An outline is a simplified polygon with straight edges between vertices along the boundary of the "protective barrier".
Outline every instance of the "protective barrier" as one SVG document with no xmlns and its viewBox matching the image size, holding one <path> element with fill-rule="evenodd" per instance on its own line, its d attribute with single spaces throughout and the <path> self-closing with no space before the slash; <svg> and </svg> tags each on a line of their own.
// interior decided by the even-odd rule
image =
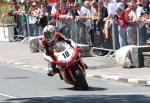
<svg viewBox="0 0 150 103">
<path fill-rule="evenodd" d="M 77 19 L 67 20 L 64 19 L 57 22 L 57 27 L 62 34 L 76 42 L 76 43 L 85 44 L 92 46 L 101 48 L 100 45 L 101 40 L 105 42 L 103 44 L 103 48 L 108 49 L 116 50 L 120 48 L 119 41 L 118 27 L 114 20 L 112 22 L 108 30 L 109 34 L 109 38 L 107 39 L 103 38 L 99 35 L 102 35 L 103 35 L 101 31 L 99 31 L 99 34 L 98 36 L 97 34 L 98 34 L 96 30 L 97 30 L 96 26 L 93 26 L 93 28 L 87 27 L 84 23 L 84 22 Z M 16 38 L 16 40 L 21 37 L 25 38 L 26 37 L 39 36 L 41 31 L 42 31 L 42 27 L 36 23 L 32 25 L 29 24 L 29 17 L 28 15 L 24 16 L 22 15 L 18 15 L 17 24 L 16 29 L 18 38 Z M 142 28 L 137 27 L 137 45 L 143 45 L 143 43 L 141 44 L 140 42 L 143 36 L 144 35 L 140 36 L 140 34 L 147 34 L 143 32 L 144 28 L 140 29 Z M 36 34 L 32 34 L 30 31 L 34 29 L 36 31 Z M 31 30 L 31 26 L 34 28 L 32 29 Z"/>
</svg>

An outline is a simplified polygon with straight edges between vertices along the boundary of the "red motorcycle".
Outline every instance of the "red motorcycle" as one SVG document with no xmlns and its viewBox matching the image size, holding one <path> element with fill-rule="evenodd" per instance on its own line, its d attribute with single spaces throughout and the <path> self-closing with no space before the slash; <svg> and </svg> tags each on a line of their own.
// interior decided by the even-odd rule
<svg viewBox="0 0 150 103">
<path fill-rule="evenodd" d="M 86 77 L 86 71 L 85 73 L 86 66 L 84 62 L 82 60 L 81 56 L 80 47 L 78 46 L 71 40 L 71 45 L 67 44 L 66 42 L 62 41 L 59 42 L 54 45 L 54 54 L 56 57 L 57 58 L 55 62 L 56 63 L 56 67 L 60 70 L 59 75 L 61 79 L 62 80 L 63 80 L 68 84 L 75 85 L 73 86 L 78 87 L 83 90 L 87 90 L 89 88 L 88 85 L 88 84 L 85 77 Z"/>
</svg>

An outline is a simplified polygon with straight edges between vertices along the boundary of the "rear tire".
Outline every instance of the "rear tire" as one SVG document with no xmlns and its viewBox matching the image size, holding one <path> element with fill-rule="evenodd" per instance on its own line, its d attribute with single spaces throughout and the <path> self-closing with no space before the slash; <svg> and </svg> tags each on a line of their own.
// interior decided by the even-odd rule
<svg viewBox="0 0 150 103">
<path fill-rule="evenodd" d="M 84 75 L 82 71 L 78 69 L 74 69 L 73 73 L 76 80 L 76 82 L 75 87 L 79 87 L 83 90 L 88 90 L 89 88 L 88 84 Z"/>
</svg>

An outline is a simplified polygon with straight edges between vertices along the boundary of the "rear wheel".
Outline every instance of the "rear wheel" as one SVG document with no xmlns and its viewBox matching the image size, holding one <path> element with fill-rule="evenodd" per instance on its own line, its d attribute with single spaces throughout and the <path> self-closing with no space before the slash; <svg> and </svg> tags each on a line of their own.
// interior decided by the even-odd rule
<svg viewBox="0 0 150 103">
<path fill-rule="evenodd" d="M 87 83 L 86 79 L 83 73 L 80 69 L 74 69 L 73 72 L 74 76 L 76 80 L 75 86 L 78 87 L 79 87 L 83 90 L 88 90 L 89 88 L 88 84 Z"/>
</svg>

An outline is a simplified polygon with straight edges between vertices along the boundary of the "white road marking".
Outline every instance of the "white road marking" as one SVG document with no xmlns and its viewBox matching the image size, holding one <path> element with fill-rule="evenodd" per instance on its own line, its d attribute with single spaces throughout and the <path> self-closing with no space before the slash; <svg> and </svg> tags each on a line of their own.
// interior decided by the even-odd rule
<svg viewBox="0 0 150 103">
<path fill-rule="evenodd" d="M 139 79 L 140 80 L 142 79 L 133 78 L 129 78 L 128 81 L 130 83 L 138 83 Z"/>
<path fill-rule="evenodd" d="M 11 98 L 17 98 L 17 97 L 9 95 L 2 93 L 0 93 L 1 96 L 3 96 Z"/>
<path fill-rule="evenodd" d="M 16 65 L 20 65 L 24 63 L 15 62 L 14 64 Z"/>
<path fill-rule="evenodd" d="M 32 65 L 24 64 L 26 65 L 22 65 L 20 66 L 27 67 L 32 67 Z"/>
<path fill-rule="evenodd" d="M 134 93 L 130 92 L 132 93 L 128 92 L 130 93 L 104 93 L 101 95 L 109 95 L 107 96 L 112 95 L 145 95 L 150 96 L 150 93 L 146 92 L 141 93 L 143 92 L 140 93 L 136 93 L 132 92 Z"/>
<path fill-rule="evenodd" d="M 17 57 L 12 59 L 16 60 L 26 59 L 30 59 L 32 57 Z"/>
<path fill-rule="evenodd" d="M 34 66 L 30 68 L 34 69 L 40 69 L 40 67 L 36 66 Z"/>
<path fill-rule="evenodd" d="M 95 75 L 90 74 L 86 74 L 87 77 L 93 77 Z"/>
</svg>

